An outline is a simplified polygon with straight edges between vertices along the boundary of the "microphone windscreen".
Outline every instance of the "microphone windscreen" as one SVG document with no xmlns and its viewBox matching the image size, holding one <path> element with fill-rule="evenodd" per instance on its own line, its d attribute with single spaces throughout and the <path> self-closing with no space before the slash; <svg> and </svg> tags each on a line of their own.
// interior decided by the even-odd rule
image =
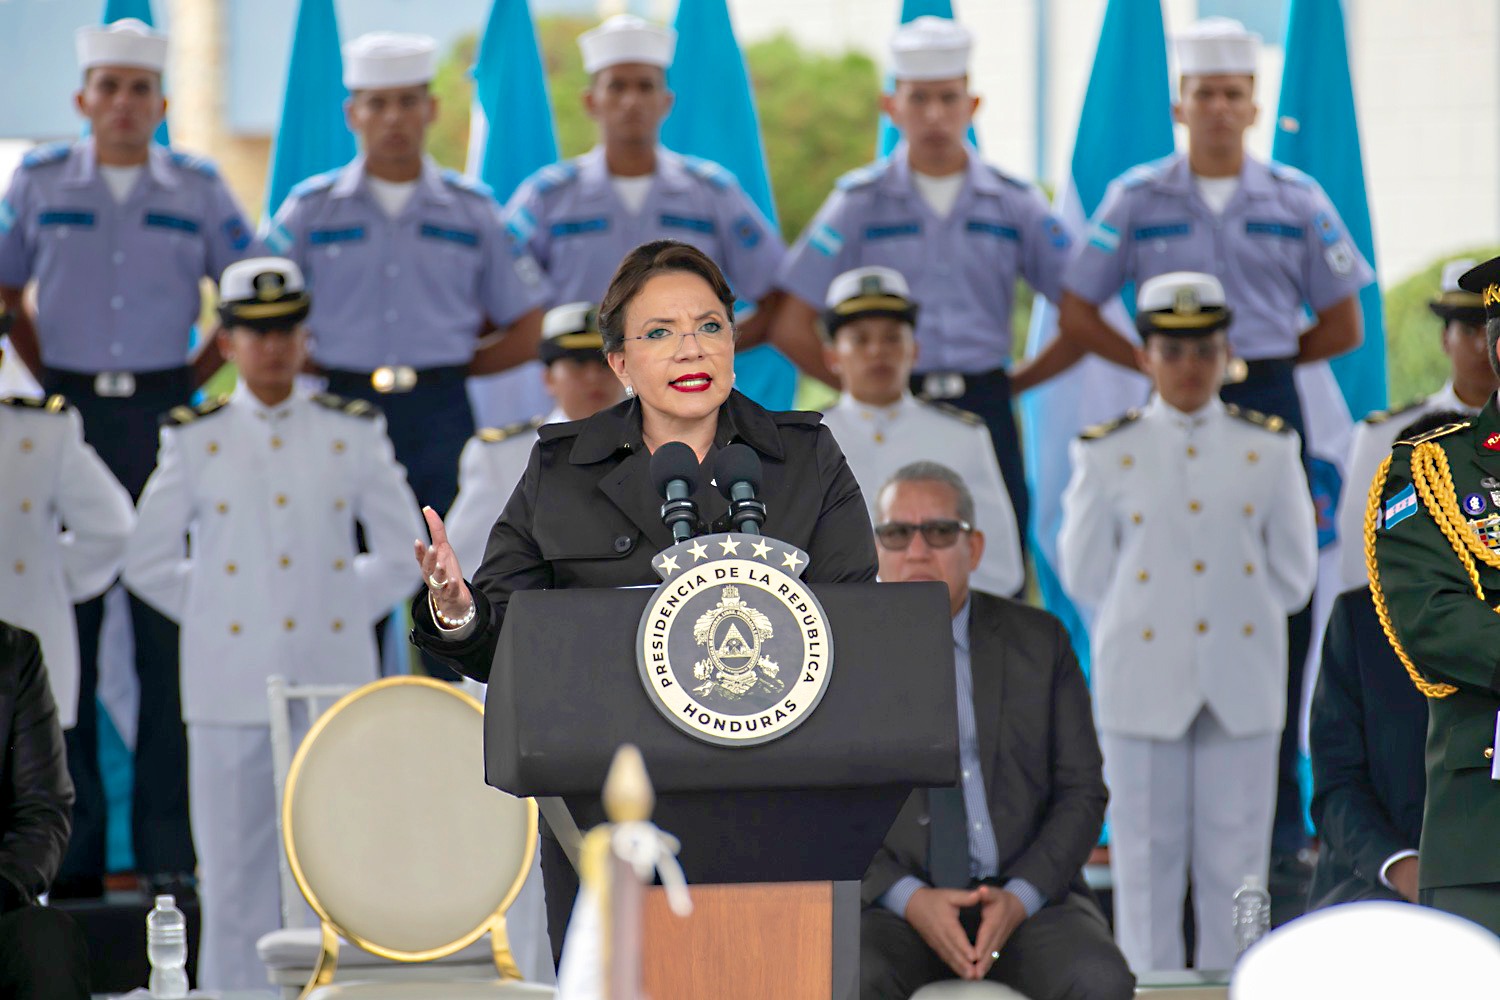
<svg viewBox="0 0 1500 1000">
<path fill-rule="evenodd" d="M 692 448 L 679 440 L 661 445 L 651 456 L 650 473 L 653 484 L 658 494 L 665 499 L 668 484 L 675 479 L 687 481 L 689 496 L 697 490 L 700 470 L 700 464 Z"/>
<path fill-rule="evenodd" d="M 716 454 L 714 466 L 714 476 L 719 492 L 727 499 L 733 499 L 730 492 L 734 483 L 748 482 L 756 494 L 760 493 L 762 464 L 756 452 L 749 446 L 737 442 L 720 449 Z"/>
</svg>

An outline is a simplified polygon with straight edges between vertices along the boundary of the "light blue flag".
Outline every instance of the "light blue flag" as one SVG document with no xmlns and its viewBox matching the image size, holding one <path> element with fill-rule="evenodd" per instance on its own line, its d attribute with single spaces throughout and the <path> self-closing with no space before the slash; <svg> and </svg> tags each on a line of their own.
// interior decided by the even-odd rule
<svg viewBox="0 0 1500 1000">
<path fill-rule="evenodd" d="M 1316 179 L 1331 199 L 1357 248 L 1374 269 L 1376 261 L 1360 144 L 1360 136 L 1347 55 L 1345 24 L 1340 0 L 1291 0 L 1272 159 L 1299 169 Z M 1332 361 L 1331 367 L 1354 421 L 1387 405 L 1385 327 L 1380 286 L 1375 280 L 1360 291 L 1364 336 L 1361 347 Z"/>
<path fill-rule="evenodd" d="M 904 24 L 922 16 L 933 16 L 954 19 L 955 15 L 951 0 L 903 0 L 899 24 Z M 882 113 L 880 119 L 877 147 L 877 157 L 887 157 L 900 141 L 900 133 L 886 114 Z M 977 148 L 978 140 L 972 124 L 968 136 L 969 142 Z M 885 91 L 889 93 L 892 89 L 892 80 L 888 77 L 886 81 Z"/>
<path fill-rule="evenodd" d="M 675 95 L 675 104 L 662 129 L 662 142 L 675 151 L 711 160 L 729 169 L 774 227 L 777 219 L 754 99 L 742 52 L 738 44 L 725 0 L 695 0 L 679 4 L 674 24 L 678 37 L 673 63 L 668 72 L 668 83 Z M 783 410 L 793 407 L 798 375 L 792 363 L 772 347 L 762 346 L 740 353 L 735 360 L 736 388 L 768 409 Z"/>
<path fill-rule="evenodd" d="M 471 119 L 468 173 L 483 181 L 503 204 L 526 177 L 559 158 L 549 94 L 535 29 L 527 0 L 493 0 L 473 72 L 475 83 L 475 105 Z M 488 122 L 504 122 L 503 134 L 492 134 Z"/>
<path fill-rule="evenodd" d="M 293 187 L 308 178 L 349 163 L 356 153 L 356 142 L 345 121 L 344 104 L 349 94 L 342 81 L 342 58 L 337 17 L 333 0 L 300 0 L 288 69 L 280 119 L 273 146 L 266 199 L 266 218 L 273 216 Z"/>
<path fill-rule="evenodd" d="M 1079 122 L 1069 172 L 1059 191 L 1053 210 L 1078 240 L 1086 238 L 1089 217 L 1097 210 L 1110 181 L 1132 167 L 1170 154 L 1175 150 L 1162 11 L 1157 0 L 1108 0 Z M 1145 378 L 1091 355 L 1063 374 L 1021 397 L 1022 431 L 1032 503 L 1031 529 L 1034 558 L 1042 600 L 1068 626 L 1078 658 L 1087 671 L 1089 660 L 1086 614 L 1069 600 L 1058 580 L 1056 540 L 1061 527 L 1061 498 L 1072 473 L 1067 446 L 1083 428 L 1115 417 L 1146 399 L 1150 389 Z M 1056 305 L 1036 299 L 1026 353 L 1033 357 L 1056 336 Z M 1128 332 L 1134 289 L 1129 287 L 1102 309 L 1106 319 Z"/>
<path fill-rule="evenodd" d="M 466 173 L 489 187 L 502 204 L 529 175 L 558 160 L 558 147 L 547 84 L 528 0 L 493 0 L 473 68 L 475 94 L 471 110 Z M 540 362 L 533 361 L 498 374 L 469 378 L 467 390 L 479 426 L 504 426 L 548 412 L 556 405 L 545 391 Z M 502 123 L 492 131 L 490 122 Z"/>
<path fill-rule="evenodd" d="M 135 18 L 148 25 L 155 26 L 150 0 L 105 0 L 104 10 L 101 23 L 108 24 L 121 19 Z M 169 131 L 166 119 L 164 117 L 154 135 L 154 140 L 161 145 L 169 145 Z M 84 132 L 87 134 L 87 124 Z"/>
</svg>

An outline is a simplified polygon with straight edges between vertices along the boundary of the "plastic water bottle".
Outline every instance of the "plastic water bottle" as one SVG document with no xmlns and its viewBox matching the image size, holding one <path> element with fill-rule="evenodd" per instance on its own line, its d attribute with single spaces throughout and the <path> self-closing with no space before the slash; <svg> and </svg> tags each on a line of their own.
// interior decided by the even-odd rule
<svg viewBox="0 0 1500 1000">
<path fill-rule="evenodd" d="M 1233 924 L 1238 954 L 1242 954 L 1264 936 L 1269 931 L 1270 915 L 1270 897 L 1264 886 L 1264 880 L 1259 875 L 1247 875 L 1242 886 L 1233 896 Z"/>
<path fill-rule="evenodd" d="M 148 986 L 151 997 L 172 1000 L 188 997 L 186 924 L 185 915 L 176 907 L 173 895 L 156 895 L 154 908 L 146 917 L 147 954 L 151 969 Z"/>
</svg>

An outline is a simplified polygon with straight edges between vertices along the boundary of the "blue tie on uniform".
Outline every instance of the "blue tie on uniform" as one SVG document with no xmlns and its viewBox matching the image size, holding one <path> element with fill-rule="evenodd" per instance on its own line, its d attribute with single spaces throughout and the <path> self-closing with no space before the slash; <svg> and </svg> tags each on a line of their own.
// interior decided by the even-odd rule
<svg viewBox="0 0 1500 1000">
<path fill-rule="evenodd" d="M 929 875 L 933 886 L 941 888 L 967 888 L 971 880 L 967 815 L 961 786 L 929 788 Z"/>
</svg>

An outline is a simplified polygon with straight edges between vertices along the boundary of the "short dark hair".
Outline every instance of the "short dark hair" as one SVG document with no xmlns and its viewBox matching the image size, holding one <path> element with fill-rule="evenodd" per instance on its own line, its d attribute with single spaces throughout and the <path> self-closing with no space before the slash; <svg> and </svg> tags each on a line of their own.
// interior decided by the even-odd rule
<svg viewBox="0 0 1500 1000">
<path fill-rule="evenodd" d="M 623 350 L 625 311 L 650 278 L 663 273 L 682 272 L 696 275 L 707 282 L 725 309 L 727 321 L 733 323 L 735 296 L 721 270 L 710 257 L 692 245 L 673 240 L 657 240 L 637 246 L 624 257 L 613 276 L 600 304 L 598 321 L 605 355 Z"/>
<path fill-rule="evenodd" d="M 1485 324 L 1486 344 L 1489 365 L 1496 375 L 1500 378 L 1500 360 L 1496 357 L 1497 343 L 1500 343 L 1500 317 L 1487 319 Z"/>
<path fill-rule="evenodd" d="M 976 513 L 975 504 L 972 493 L 960 475 L 949 467 L 940 463 L 926 460 L 919 460 L 899 468 L 880 488 L 877 494 L 877 514 L 881 509 L 882 500 L 886 491 L 902 483 L 920 482 L 944 484 L 954 493 L 956 514 L 959 519 L 974 526 Z"/>
</svg>

